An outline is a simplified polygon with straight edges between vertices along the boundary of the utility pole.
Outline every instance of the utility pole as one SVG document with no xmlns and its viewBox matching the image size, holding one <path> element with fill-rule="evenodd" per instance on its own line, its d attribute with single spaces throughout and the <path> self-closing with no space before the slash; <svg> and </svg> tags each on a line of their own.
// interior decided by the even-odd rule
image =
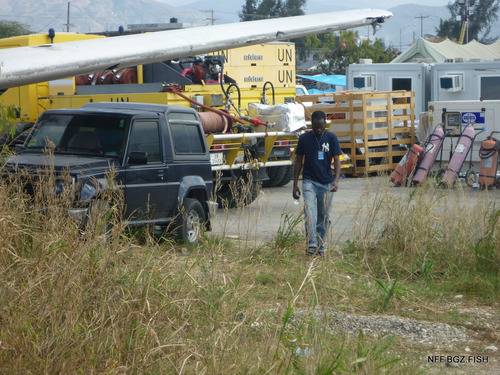
<svg viewBox="0 0 500 375">
<path fill-rule="evenodd" d="M 400 47 L 399 49 L 401 53 L 402 51 L 402 30 L 400 27 L 399 40 Z"/>
<path fill-rule="evenodd" d="M 426 16 L 420 15 L 421 16 L 416 16 L 413 18 L 420 18 L 421 22 L 421 38 L 425 37 L 424 36 L 423 29 L 423 20 L 424 18 L 428 18 L 430 16 Z"/>
<path fill-rule="evenodd" d="M 70 31 L 70 27 L 71 27 L 75 26 L 71 24 L 70 21 L 70 2 L 68 2 L 67 7 L 67 21 L 65 25 L 66 27 L 66 31 L 68 32 Z"/>
<path fill-rule="evenodd" d="M 458 4 L 464 7 L 464 14 L 462 26 L 459 43 L 463 44 L 464 40 L 466 45 L 468 42 L 468 25 L 469 11 L 469 7 L 470 7 L 474 6 L 475 2 L 475 0 L 458 0 Z"/>
<path fill-rule="evenodd" d="M 210 10 L 204 10 L 202 11 L 206 13 L 210 12 L 211 13 L 211 17 L 207 18 L 211 23 L 211 25 L 214 25 L 216 20 L 217 20 L 214 16 L 214 10 L 212 9 Z"/>
</svg>

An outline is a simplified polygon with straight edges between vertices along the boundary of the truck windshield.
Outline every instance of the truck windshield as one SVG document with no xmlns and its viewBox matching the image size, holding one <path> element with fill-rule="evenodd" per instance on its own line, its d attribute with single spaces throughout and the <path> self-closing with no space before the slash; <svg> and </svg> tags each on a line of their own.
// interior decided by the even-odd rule
<svg viewBox="0 0 500 375">
<path fill-rule="evenodd" d="M 115 115 L 59 114 L 45 114 L 37 125 L 27 144 L 27 150 L 39 150 L 50 149 L 57 153 L 100 155 L 108 157 L 120 157 L 123 153 L 126 126 L 129 121 L 127 117 Z"/>
</svg>

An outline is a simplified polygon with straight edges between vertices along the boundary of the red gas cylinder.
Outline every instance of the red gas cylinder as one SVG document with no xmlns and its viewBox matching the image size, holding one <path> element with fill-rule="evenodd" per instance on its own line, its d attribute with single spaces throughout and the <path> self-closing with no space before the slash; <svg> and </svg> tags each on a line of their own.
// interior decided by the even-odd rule
<svg viewBox="0 0 500 375">
<path fill-rule="evenodd" d="M 474 140 L 475 136 L 475 130 L 473 125 L 469 124 L 464 130 L 461 135 L 456 146 L 452 156 L 447 167 L 442 180 L 442 184 L 448 187 L 452 187 L 455 183 L 456 179 L 465 159 Z"/>
<path fill-rule="evenodd" d="M 84 85 L 90 85 L 92 81 L 89 77 L 89 75 L 81 75 L 75 77 L 75 85 L 79 86 Z"/>
<path fill-rule="evenodd" d="M 500 141 L 494 138 L 493 134 L 498 132 L 492 132 L 482 143 L 479 153 L 480 157 L 480 162 L 479 177 L 478 182 L 481 188 L 486 188 L 494 186 L 495 182 L 498 165 L 498 156 L 500 149 Z"/>
<path fill-rule="evenodd" d="M 404 156 L 391 174 L 389 179 L 395 184 L 400 186 L 407 181 L 408 178 L 413 174 L 416 167 L 421 159 L 423 155 L 423 148 L 418 144 L 414 144 Z"/>
<path fill-rule="evenodd" d="M 113 79 L 114 71 L 112 70 L 105 70 L 107 71 L 100 72 L 96 74 L 92 83 L 93 84 L 101 85 L 102 84 L 111 84 L 113 83 Z"/>
<path fill-rule="evenodd" d="M 122 68 L 113 73 L 113 78 L 112 82 L 115 84 L 133 84 L 137 83 L 137 70 L 134 68 Z"/>
<path fill-rule="evenodd" d="M 444 136 L 444 131 L 442 125 L 437 125 L 434 131 L 428 138 L 425 143 L 425 151 L 422 159 L 418 166 L 417 170 L 413 177 L 412 182 L 416 184 L 424 182 L 430 169 L 436 158 L 438 152 L 441 146 Z"/>
</svg>

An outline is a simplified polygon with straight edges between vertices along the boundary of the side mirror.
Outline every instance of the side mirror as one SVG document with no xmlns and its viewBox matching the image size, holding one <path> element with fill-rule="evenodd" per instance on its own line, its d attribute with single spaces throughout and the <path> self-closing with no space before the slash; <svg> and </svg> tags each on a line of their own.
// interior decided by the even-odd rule
<svg viewBox="0 0 500 375">
<path fill-rule="evenodd" d="M 148 157 L 148 153 L 146 152 L 142 152 L 136 151 L 130 153 L 128 163 L 132 165 L 143 165 L 147 164 Z"/>
</svg>

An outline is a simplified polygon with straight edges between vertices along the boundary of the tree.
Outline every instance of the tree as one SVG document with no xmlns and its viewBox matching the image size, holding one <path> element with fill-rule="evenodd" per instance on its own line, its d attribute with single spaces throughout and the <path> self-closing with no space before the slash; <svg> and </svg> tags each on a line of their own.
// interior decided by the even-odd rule
<svg viewBox="0 0 500 375">
<path fill-rule="evenodd" d="M 2 20 L 4 21 L 0 21 L 0 38 L 5 38 L 15 36 L 31 34 L 32 32 L 29 28 L 29 26 L 15 21 L 8 21 Z"/>
<path fill-rule="evenodd" d="M 496 40 L 498 36 L 492 37 L 489 35 L 492 25 L 498 18 L 498 11 L 500 8 L 500 0 L 468 0 L 469 7 L 468 8 L 468 41 L 476 40 L 487 44 Z M 441 19 L 438 29 L 436 27 L 437 36 L 442 37 L 447 37 L 452 40 L 459 40 L 462 27 L 462 22 L 456 19 L 464 19 L 466 9 L 464 5 L 460 5 L 458 0 L 448 3 L 447 7 L 450 12 L 450 18 L 446 20 Z"/>
<path fill-rule="evenodd" d="M 360 41 L 358 31 L 344 30 L 336 34 L 326 34 L 307 37 L 306 45 L 313 50 L 318 51 L 320 63 L 319 67 L 324 73 L 345 74 L 349 64 L 356 63 L 362 58 L 368 58 L 372 59 L 374 63 L 387 63 L 394 59 L 397 55 L 396 49 L 392 47 L 386 48 L 381 39 L 370 40 L 366 39 Z"/>
<path fill-rule="evenodd" d="M 260 0 L 259 2 L 256 0 L 246 0 L 239 15 L 241 21 L 246 21 L 270 18 L 295 16 L 304 14 L 303 8 L 306 4 L 306 0 Z"/>
<path fill-rule="evenodd" d="M 260 3 L 255 0 L 246 0 L 239 15 L 241 21 L 247 21 L 280 17 L 286 17 L 304 15 L 305 13 L 303 9 L 306 4 L 306 0 L 260 0 Z M 290 40 L 295 43 L 296 53 L 299 59 L 304 60 L 307 54 L 307 48 L 305 44 L 305 38 L 297 38 L 297 39 Z"/>
<path fill-rule="evenodd" d="M 306 0 L 286 0 L 284 4 L 285 12 L 282 16 L 293 15 L 304 15 L 305 13 L 303 9 L 304 8 L 306 4 Z"/>
<path fill-rule="evenodd" d="M 247 0 L 245 4 L 244 4 L 240 13 L 239 12 L 240 21 L 248 21 L 256 19 L 254 18 L 257 13 L 257 0 Z"/>
</svg>

